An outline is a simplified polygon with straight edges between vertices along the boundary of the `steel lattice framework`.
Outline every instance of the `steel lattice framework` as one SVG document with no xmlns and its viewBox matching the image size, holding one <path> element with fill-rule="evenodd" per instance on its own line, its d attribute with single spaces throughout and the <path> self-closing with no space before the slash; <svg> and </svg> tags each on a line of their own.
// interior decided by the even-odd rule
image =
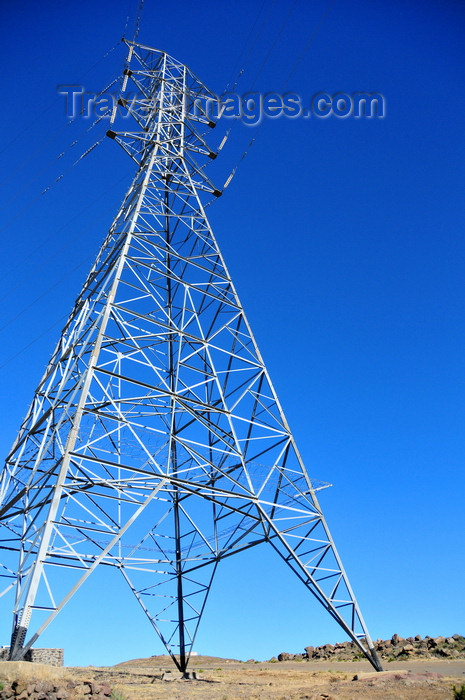
<svg viewBox="0 0 465 700">
<path fill-rule="evenodd" d="M 379 671 L 381 666 L 316 497 L 318 486 L 310 481 L 204 211 L 203 198 L 219 193 L 204 174 L 204 165 L 213 155 L 203 136 L 213 125 L 199 106 L 214 97 L 187 67 L 163 52 L 131 42 L 120 103 L 123 107 L 128 84 L 138 91 L 131 108 L 135 129 L 124 133 L 108 132 L 138 164 L 136 175 L 70 315 L 2 472 L 0 499 L 0 543 L 7 561 L 9 554 L 19 561 L 1 569 L 8 587 L 16 590 L 10 659 L 20 660 L 86 579 L 101 565 L 113 566 L 121 573 L 180 670 L 185 670 L 215 572 L 220 560 L 267 541 Z"/>
</svg>

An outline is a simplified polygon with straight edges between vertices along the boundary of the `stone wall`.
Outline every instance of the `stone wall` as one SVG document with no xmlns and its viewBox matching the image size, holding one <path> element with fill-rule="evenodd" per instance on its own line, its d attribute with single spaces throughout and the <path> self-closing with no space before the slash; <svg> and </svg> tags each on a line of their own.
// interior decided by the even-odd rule
<svg viewBox="0 0 465 700">
<path fill-rule="evenodd" d="M 26 654 L 24 660 L 28 662 L 45 664 L 58 667 L 62 667 L 64 663 L 64 649 L 30 649 Z M 7 661 L 9 656 L 9 647 L 2 647 L 0 650 L 0 661 Z"/>
</svg>

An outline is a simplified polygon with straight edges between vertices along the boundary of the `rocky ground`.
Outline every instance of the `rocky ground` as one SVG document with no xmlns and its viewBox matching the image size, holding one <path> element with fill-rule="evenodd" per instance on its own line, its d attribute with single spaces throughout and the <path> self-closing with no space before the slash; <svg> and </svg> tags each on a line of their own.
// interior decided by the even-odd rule
<svg viewBox="0 0 465 700">
<path fill-rule="evenodd" d="M 386 662 L 403 661 L 407 659 L 465 659 L 465 637 L 458 634 L 445 638 L 441 636 L 434 638 L 427 636 L 423 638 L 419 635 L 413 637 L 403 638 L 395 633 L 390 640 L 375 640 L 374 645 L 379 657 Z M 302 654 L 292 654 L 285 652 L 280 653 L 277 658 L 280 661 L 295 661 L 299 660 L 310 661 L 322 660 L 349 661 L 363 658 L 363 655 L 353 642 L 346 642 L 338 644 L 328 644 L 317 647 L 307 646 Z"/>
<path fill-rule="evenodd" d="M 306 664 L 302 658 L 281 663 L 276 661 L 258 662 L 251 660 L 247 662 L 204 656 L 192 657 L 190 667 L 191 679 L 185 680 L 176 672 L 170 659 L 165 656 L 134 660 L 108 668 L 58 668 L 24 662 L 0 662 L 0 680 L 4 686 L 0 693 L 0 700 L 89 700 L 106 697 L 115 700 L 440 700 L 453 700 L 453 684 L 460 688 L 465 682 L 465 661 L 460 659 L 451 660 L 444 658 L 387 662 L 385 673 L 374 673 L 367 661 L 340 661 L 316 660 Z"/>
</svg>

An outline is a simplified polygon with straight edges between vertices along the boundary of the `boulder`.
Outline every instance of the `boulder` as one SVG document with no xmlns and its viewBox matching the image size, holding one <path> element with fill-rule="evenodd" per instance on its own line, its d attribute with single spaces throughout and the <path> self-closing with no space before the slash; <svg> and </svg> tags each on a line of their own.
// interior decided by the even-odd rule
<svg viewBox="0 0 465 700">
<path fill-rule="evenodd" d="M 31 685 L 31 683 L 26 681 L 13 681 L 12 685 L 12 689 L 14 690 L 15 695 L 19 696 L 26 691 L 27 695 L 31 695 L 34 690 L 34 684 Z"/>
<path fill-rule="evenodd" d="M 389 640 L 376 639 L 374 646 L 381 658 L 391 660 L 396 659 L 400 661 L 410 658 L 420 658 L 429 659 L 441 656 L 448 658 L 465 658 L 465 637 L 457 634 L 445 638 L 441 636 L 434 638 L 427 635 L 423 638 L 419 635 L 402 638 L 396 633 Z M 360 649 L 351 641 L 332 644 L 327 644 L 317 647 L 309 646 L 305 647 L 305 652 L 301 655 L 288 654 L 284 652 L 278 656 L 280 661 L 291 660 L 304 660 L 308 661 L 327 660 L 342 661 L 360 658 Z"/>
<path fill-rule="evenodd" d="M 23 690 L 20 694 L 15 696 L 15 700 L 25 700 L 30 697 L 31 697 L 27 690 Z"/>
<path fill-rule="evenodd" d="M 401 652 L 402 654 L 406 654 L 409 655 L 415 651 L 415 647 L 411 644 L 406 644 L 402 647 Z"/>
<path fill-rule="evenodd" d="M 68 692 L 64 687 L 61 686 L 56 689 L 55 693 L 56 693 L 57 700 L 69 700 L 67 699 L 70 698 L 69 690 Z"/>
<path fill-rule="evenodd" d="M 53 685 L 46 681 L 39 681 L 35 683 L 34 688 L 34 692 L 40 694 L 45 694 L 51 692 L 53 692 Z"/>
<path fill-rule="evenodd" d="M 440 655 L 444 657 L 448 657 L 452 656 L 452 650 L 451 650 L 446 647 L 439 649 L 438 652 Z"/>
</svg>

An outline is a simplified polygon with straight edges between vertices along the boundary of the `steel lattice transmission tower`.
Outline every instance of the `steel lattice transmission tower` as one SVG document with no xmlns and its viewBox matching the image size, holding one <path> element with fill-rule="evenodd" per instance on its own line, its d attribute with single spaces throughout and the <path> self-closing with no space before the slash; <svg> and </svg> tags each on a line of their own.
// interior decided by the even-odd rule
<svg viewBox="0 0 465 700">
<path fill-rule="evenodd" d="M 124 577 L 179 669 L 185 671 L 216 568 L 222 559 L 267 541 L 378 670 L 381 666 L 316 497 L 317 486 L 310 481 L 204 211 L 203 197 L 218 193 L 204 173 L 203 164 L 213 156 L 202 135 L 213 125 L 197 106 L 214 97 L 187 67 L 163 52 L 131 42 L 120 104 L 130 84 L 139 96 L 131 106 L 134 132 L 107 132 L 137 161 L 137 172 L 62 333 L 2 472 L 0 496 L 0 545 L 5 556 L 2 574 L 16 593 L 10 659 L 20 660 L 77 590 L 100 564 L 114 567 Z M 5 564 L 10 555 L 18 564 Z"/>
</svg>

